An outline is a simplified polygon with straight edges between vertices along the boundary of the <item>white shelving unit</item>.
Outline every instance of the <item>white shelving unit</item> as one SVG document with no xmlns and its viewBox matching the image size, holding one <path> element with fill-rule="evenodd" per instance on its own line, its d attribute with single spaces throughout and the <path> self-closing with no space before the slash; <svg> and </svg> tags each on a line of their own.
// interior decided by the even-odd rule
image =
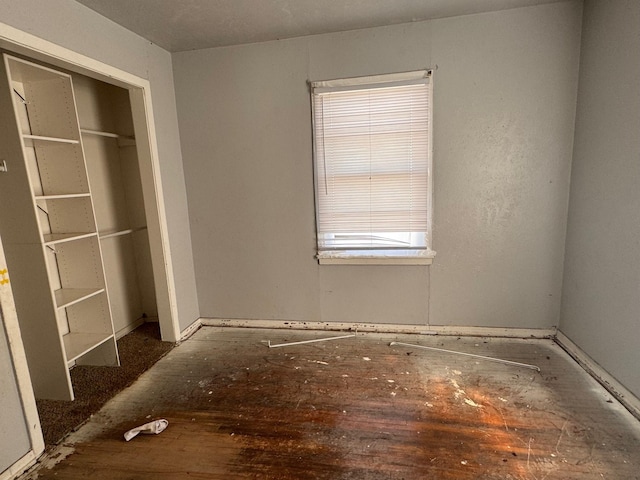
<svg viewBox="0 0 640 480">
<path fill-rule="evenodd" d="M 2 119 L 0 141 L 6 142 L 13 160 L 0 177 L 0 227 L 8 263 L 11 268 L 17 311 L 35 393 L 40 398 L 72 400 L 74 396 L 68 368 L 75 364 L 102 365 L 118 365 L 119 361 L 95 209 L 84 152 L 71 76 L 15 57 L 4 55 L 0 107 L 5 113 L 9 107 L 14 113 L 13 121 Z"/>
</svg>

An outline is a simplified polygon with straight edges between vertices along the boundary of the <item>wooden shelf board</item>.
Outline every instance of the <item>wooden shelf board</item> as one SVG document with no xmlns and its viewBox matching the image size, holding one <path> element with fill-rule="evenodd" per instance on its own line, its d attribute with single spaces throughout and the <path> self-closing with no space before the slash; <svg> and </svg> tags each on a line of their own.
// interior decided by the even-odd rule
<svg viewBox="0 0 640 480">
<path fill-rule="evenodd" d="M 68 365 L 94 348 L 114 337 L 112 333 L 76 333 L 72 332 L 63 336 L 63 339 Z"/>
<path fill-rule="evenodd" d="M 8 62 L 10 67 L 11 78 L 22 82 L 28 79 L 34 82 L 43 81 L 56 80 L 62 78 L 69 78 L 69 75 L 43 66 L 32 63 L 32 62 L 7 55 Z"/>
<path fill-rule="evenodd" d="M 61 243 L 78 240 L 80 239 L 89 238 L 93 236 L 97 236 L 97 232 L 90 232 L 86 233 L 67 233 L 45 234 L 43 235 L 44 239 L 44 245 L 50 246 Z"/>
<path fill-rule="evenodd" d="M 111 132 L 100 131 L 88 129 L 81 129 L 81 133 L 85 135 L 91 135 L 100 136 L 104 137 L 117 139 L 119 146 L 128 146 L 135 145 L 135 138 L 131 136 L 126 136 Z"/>
<path fill-rule="evenodd" d="M 39 195 L 35 196 L 35 201 L 46 200 L 66 199 L 79 198 L 88 198 L 92 195 L 88 193 L 77 193 L 63 194 L 43 195 Z"/>
<path fill-rule="evenodd" d="M 70 145 L 80 144 L 79 140 L 70 139 L 64 138 L 50 137 L 27 134 L 23 134 L 23 139 L 25 146 L 36 146 L 34 145 L 44 146 L 51 145 L 49 146 L 60 145 Z"/>
<path fill-rule="evenodd" d="M 102 131 L 87 129 L 82 128 L 81 131 L 82 134 L 86 134 L 93 135 L 102 136 L 112 138 L 117 138 L 121 136 L 115 133 Z"/>
<path fill-rule="evenodd" d="M 106 291 L 104 288 L 64 288 L 54 291 L 57 308 L 64 308 L 80 302 Z"/>
<path fill-rule="evenodd" d="M 132 228 L 112 231 L 107 231 L 99 232 L 99 239 L 102 240 L 115 237 L 127 235 L 147 229 L 146 225 L 145 227 Z"/>
<path fill-rule="evenodd" d="M 126 229 L 122 230 L 109 232 L 104 232 L 99 235 L 100 240 L 102 240 L 115 237 L 127 235 L 133 233 L 134 229 Z"/>
</svg>

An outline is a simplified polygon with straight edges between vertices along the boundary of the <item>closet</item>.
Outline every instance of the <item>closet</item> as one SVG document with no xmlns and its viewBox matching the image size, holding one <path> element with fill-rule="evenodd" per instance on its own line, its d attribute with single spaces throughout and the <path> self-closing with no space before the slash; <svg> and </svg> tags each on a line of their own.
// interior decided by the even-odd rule
<svg viewBox="0 0 640 480">
<path fill-rule="evenodd" d="M 144 321 L 158 315 L 135 136 L 128 90 L 81 75 L 51 68 L 3 53 L 0 80 L 0 230 L 10 271 L 19 324 L 36 398 L 73 400 L 73 390 L 68 370 L 76 364 L 110 366 L 119 366 L 116 339 L 132 330 Z"/>
</svg>

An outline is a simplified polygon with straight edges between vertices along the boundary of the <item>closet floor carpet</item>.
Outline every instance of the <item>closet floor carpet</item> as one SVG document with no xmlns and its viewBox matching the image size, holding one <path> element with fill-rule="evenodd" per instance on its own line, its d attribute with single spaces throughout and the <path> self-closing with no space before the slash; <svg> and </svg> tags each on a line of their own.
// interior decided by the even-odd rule
<svg viewBox="0 0 640 480">
<path fill-rule="evenodd" d="M 73 402 L 66 401 L 38 400 L 37 406 L 46 446 L 50 447 L 60 442 L 68 434 L 78 427 L 100 409 L 106 402 L 132 383 L 172 348 L 173 343 L 160 341 L 160 330 L 157 322 L 146 322 L 117 341 L 121 366 L 115 367 L 76 366 L 70 371 L 75 398 Z"/>
<path fill-rule="evenodd" d="M 532 340 L 358 333 L 357 337 L 273 348 L 268 345 L 341 335 L 329 332 L 204 327 L 172 351 L 111 401 L 25 478 L 55 479 L 399 479 L 640 479 L 640 423 L 551 340 Z M 539 366 L 540 371 L 471 357 L 401 345 L 389 346 L 395 341 L 469 353 Z M 123 432 L 161 417 L 168 420 L 168 428 L 159 434 L 140 435 L 126 443 Z"/>
</svg>

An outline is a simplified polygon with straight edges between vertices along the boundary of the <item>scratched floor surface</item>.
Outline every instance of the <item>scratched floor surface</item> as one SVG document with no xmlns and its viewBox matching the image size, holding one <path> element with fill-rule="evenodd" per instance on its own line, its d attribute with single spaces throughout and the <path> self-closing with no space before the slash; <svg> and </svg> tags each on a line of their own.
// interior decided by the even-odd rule
<svg viewBox="0 0 640 480">
<path fill-rule="evenodd" d="M 551 341 L 371 334 L 331 341 L 270 349 L 265 342 L 280 343 L 327 337 L 335 333 L 205 327 L 172 351 L 130 387 L 109 402 L 89 423 L 69 438 L 65 445 L 28 478 L 51 479 L 342 479 L 640 479 L 640 424 Z M 389 346 L 392 341 L 431 346 L 537 365 L 541 371 L 474 358 L 404 346 Z M 141 435 L 126 443 L 121 434 L 130 428 L 157 418 L 167 418 L 169 427 L 159 435 Z"/>
</svg>

